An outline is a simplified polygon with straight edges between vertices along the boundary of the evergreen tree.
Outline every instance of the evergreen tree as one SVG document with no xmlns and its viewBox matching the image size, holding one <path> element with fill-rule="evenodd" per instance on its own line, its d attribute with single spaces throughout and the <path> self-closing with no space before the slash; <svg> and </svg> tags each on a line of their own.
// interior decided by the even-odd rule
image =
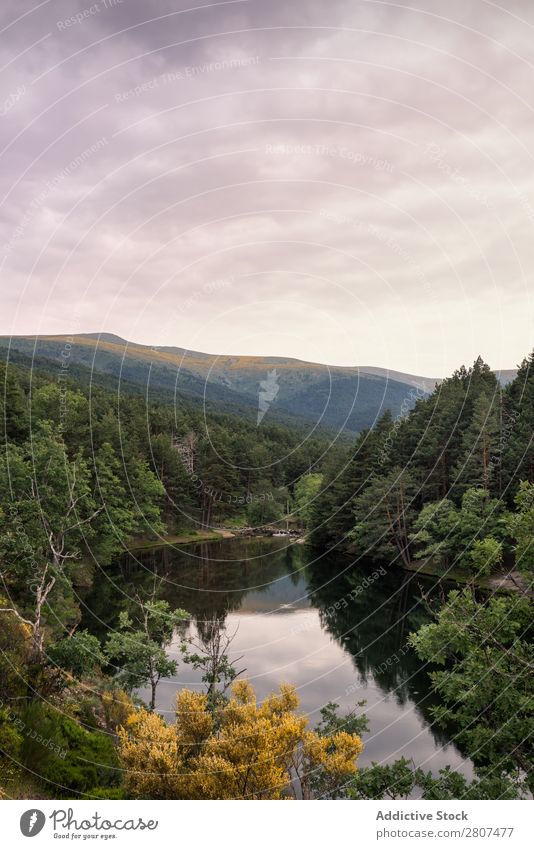
<svg viewBox="0 0 534 849">
<path fill-rule="evenodd" d="M 478 486 L 486 490 L 499 491 L 500 443 L 500 395 L 497 391 L 492 396 L 483 390 L 473 403 L 473 409 L 469 424 L 463 435 L 462 442 L 462 454 L 453 471 L 453 491 L 458 497 L 469 488 Z"/>
<path fill-rule="evenodd" d="M 0 365 L 0 445 L 8 441 L 17 442 L 27 438 L 29 431 L 29 423 L 27 401 L 25 393 L 21 384 L 20 376 L 13 367 Z"/>
<path fill-rule="evenodd" d="M 504 396 L 502 447 L 502 467 L 501 474 L 503 490 L 510 505 L 521 480 L 534 482 L 534 351 L 520 365 L 516 378 L 507 386 Z"/>
<path fill-rule="evenodd" d="M 388 440 L 395 429 L 391 413 L 387 412 L 381 418 L 373 431 L 364 430 L 357 439 L 350 455 L 344 461 L 340 467 L 336 464 L 325 472 L 321 495 L 314 503 L 311 513 L 311 522 L 312 526 L 311 541 L 316 546 L 325 548 L 346 547 L 349 535 L 354 525 L 354 506 L 355 500 L 371 482 L 374 475 L 387 470 L 391 461 L 388 449 Z"/>
<path fill-rule="evenodd" d="M 410 533 L 414 515 L 413 505 L 417 492 L 417 487 L 409 472 L 395 468 L 387 475 L 376 477 L 354 501 L 354 513 L 356 522 L 350 534 L 350 538 L 360 556 L 376 560 L 387 560 L 396 559 L 400 556 L 402 562 L 406 565 L 410 562 Z"/>
</svg>

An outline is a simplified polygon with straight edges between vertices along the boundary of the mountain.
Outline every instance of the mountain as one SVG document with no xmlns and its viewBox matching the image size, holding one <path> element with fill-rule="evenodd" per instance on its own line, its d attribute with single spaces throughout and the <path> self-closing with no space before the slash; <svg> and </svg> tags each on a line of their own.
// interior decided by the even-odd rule
<svg viewBox="0 0 534 849">
<path fill-rule="evenodd" d="M 517 369 L 503 369 L 495 372 L 497 378 L 502 386 L 505 386 L 513 380 L 514 380 L 517 374 Z"/>
<path fill-rule="evenodd" d="M 400 372 L 372 366 L 362 366 L 359 370 L 363 373 L 378 376 L 383 378 L 397 381 L 411 386 L 415 388 L 419 388 L 426 393 L 431 393 L 434 389 L 436 384 L 441 381 L 437 378 L 430 378 L 419 376 L 415 376 L 408 373 Z"/>
<path fill-rule="evenodd" d="M 125 391 L 142 391 L 152 398 L 166 396 L 171 399 L 205 405 L 210 409 L 223 409 L 255 418 L 259 424 L 267 417 L 310 427 L 354 433 L 372 425 L 385 410 L 390 410 L 394 416 L 409 409 L 417 399 L 434 388 L 436 380 L 372 367 L 340 367 L 308 362 L 292 358 L 214 355 L 174 347 L 146 346 L 130 342 L 112 334 L 81 334 L 37 337 L 0 337 L 0 346 L 10 358 L 23 357 L 28 364 L 76 377 L 83 371 L 89 379 L 120 387 Z"/>
</svg>

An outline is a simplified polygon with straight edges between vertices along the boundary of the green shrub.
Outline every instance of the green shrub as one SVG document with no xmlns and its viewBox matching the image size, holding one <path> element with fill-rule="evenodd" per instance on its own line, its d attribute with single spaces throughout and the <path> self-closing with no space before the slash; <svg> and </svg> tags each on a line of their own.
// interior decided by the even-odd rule
<svg viewBox="0 0 534 849">
<path fill-rule="evenodd" d="M 0 757 L 2 755 L 13 758 L 17 758 L 23 739 L 21 734 L 14 721 L 14 714 L 5 709 L 0 709 Z"/>
<path fill-rule="evenodd" d="M 97 788 L 113 788 L 119 785 L 121 776 L 116 752 L 111 737 L 103 732 L 87 730 L 70 718 L 40 703 L 33 703 L 21 714 L 24 725 L 21 753 L 22 763 L 45 781 L 54 785 L 54 792 L 59 796 L 69 795 L 69 791 L 86 794 Z"/>
<path fill-rule="evenodd" d="M 87 795 L 94 799 L 118 800 L 122 800 L 126 798 L 124 790 L 122 787 L 114 787 L 106 788 L 98 787 L 88 791 Z"/>
</svg>

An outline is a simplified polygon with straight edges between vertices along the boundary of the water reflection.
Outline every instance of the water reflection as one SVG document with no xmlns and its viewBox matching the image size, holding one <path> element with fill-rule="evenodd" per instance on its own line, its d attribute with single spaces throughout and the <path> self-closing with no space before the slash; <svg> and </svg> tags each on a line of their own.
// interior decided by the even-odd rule
<svg viewBox="0 0 534 849">
<path fill-rule="evenodd" d="M 330 701 L 336 701 L 346 711 L 365 698 L 370 727 L 361 762 L 384 761 L 406 756 L 429 769 L 437 770 L 447 764 L 470 774 L 470 768 L 444 731 L 433 726 L 429 710 L 434 698 L 429 689 L 428 671 L 406 644 L 407 636 L 428 619 L 420 599 L 422 582 L 407 573 L 352 566 L 347 558 L 329 555 L 319 559 L 304 547 L 274 540 L 232 540 L 179 551 L 166 547 L 125 557 L 97 582 L 86 602 L 85 624 L 102 637 L 116 623 L 120 609 L 128 608 L 136 591 L 151 589 L 155 575 L 160 579 L 160 595 L 174 606 L 185 608 L 193 615 L 188 635 L 204 637 L 217 620 L 234 636 L 229 660 L 243 655 L 246 674 L 261 698 L 287 680 L 297 686 L 303 709 L 316 721 L 320 708 Z M 159 683 L 157 708 L 171 719 L 177 687 L 200 687 L 200 672 L 181 664 L 176 678 Z M 179 659 L 182 635 L 177 634 L 170 651 Z"/>
</svg>

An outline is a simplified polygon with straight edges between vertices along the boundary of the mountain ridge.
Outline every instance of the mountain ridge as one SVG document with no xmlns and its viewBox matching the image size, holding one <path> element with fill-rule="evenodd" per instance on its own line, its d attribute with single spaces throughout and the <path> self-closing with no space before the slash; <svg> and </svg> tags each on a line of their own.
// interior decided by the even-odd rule
<svg viewBox="0 0 534 849">
<path fill-rule="evenodd" d="M 195 360 L 196 358 L 231 363 L 234 369 L 242 363 L 261 366 L 269 364 L 291 367 L 301 367 L 322 368 L 347 374 L 361 373 L 375 376 L 386 377 L 404 383 L 433 384 L 441 379 L 417 375 L 374 366 L 344 366 L 305 360 L 299 358 L 273 355 L 214 354 L 192 350 L 176 346 L 149 345 L 132 341 L 111 333 L 82 333 L 78 334 L 48 334 L 37 336 L 23 334 L 18 336 L 0 336 L 0 341 L 11 340 L 15 343 L 17 340 L 61 342 L 85 340 L 114 345 L 122 345 L 131 353 L 142 352 L 167 355 Z"/>
<path fill-rule="evenodd" d="M 144 389 L 150 398 L 159 393 L 173 393 L 176 400 L 191 400 L 211 406 L 242 408 L 250 415 L 257 409 L 265 379 L 270 382 L 272 398 L 268 402 L 267 414 L 272 418 L 283 416 L 332 430 L 356 433 L 366 427 L 371 427 L 387 409 L 395 416 L 405 414 L 420 397 L 426 397 L 440 380 L 371 366 L 332 366 L 293 358 L 207 354 L 178 347 L 141 345 L 108 333 L 0 337 L 0 348 L 19 352 L 37 364 L 44 360 L 65 371 L 73 364 L 113 379 L 118 387 L 124 382 Z M 513 377 L 514 371 L 508 369 L 504 381 Z"/>
</svg>

